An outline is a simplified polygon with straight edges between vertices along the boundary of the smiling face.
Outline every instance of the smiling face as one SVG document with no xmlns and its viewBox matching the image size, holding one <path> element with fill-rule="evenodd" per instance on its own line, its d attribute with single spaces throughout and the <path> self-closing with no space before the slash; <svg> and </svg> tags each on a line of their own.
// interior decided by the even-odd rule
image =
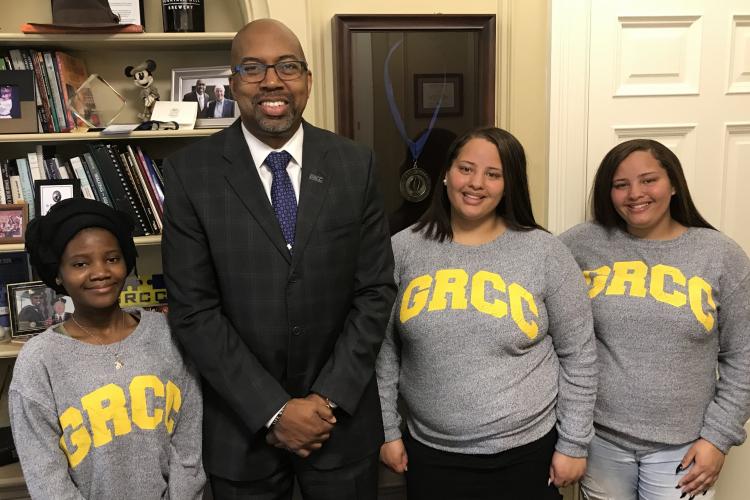
<svg viewBox="0 0 750 500">
<path fill-rule="evenodd" d="M 243 124 L 256 137 L 273 148 L 281 147 L 296 131 L 302 120 L 302 116 L 312 85 L 312 77 L 309 71 L 297 79 L 284 81 L 280 79 L 273 68 L 269 68 L 261 82 L 255 83 L 245 83 L 239 75 L 232 76 L 231 83 L 232 93 L 240 108 Z M 269 66 L 285 60 L 306 60 L 297 37 L 281 23 L 266 18 L 251 23 L 237 34 L 232 46 L 232 66 L 245 62 L 260 62 Z"/>
<path fill-rule="evenodd" d="M 494 222 L 497 216 L 495 211 L 504 193 L 504 184 L 503 169 L 497 147 L 491 142 L 482 138 L 473 138 L 462 147 L 446 173 L 446 186 L 447 194 L 451 207 L 451 222 L 464 223 L 469 222 L 476 225 L 488 222 Z"/>
<path fill-rule="evenodd" d="M 124 285 L 127 274 L 126 264 L 119 244 L 115 236 L 107 230 L 93 227 L 81 230 L 67 244 L 60 260 L 59 276 L 68 295 L 72 298 L 77 312 L 106 309 L 117 306 L 120 292 Z"/>
<path fill-rule="evenodd" d="M 215 87 L 214 92 L 217 101 L 222 101 L 224 98 L 225 91 L 223 86 L 220 85 Z"/>
<path fill-rule="evenodd" d="M 197 94 L 202 94 L 205 92 L 206 84 L 201 80 L 197 80 L 195 90 Z"/>
<path fill-rule="evenodd" d="M 614 208 L 626 223 L 628 232 L 642 238 L 659 238 L 668 233 L 673 220 L 670 214 L 670 201 L 675 192 L 667 172 L 649 151 L 635 151 L 626 157 L 616 169 L 612 179 L 611 198 Z"/>
</svg>

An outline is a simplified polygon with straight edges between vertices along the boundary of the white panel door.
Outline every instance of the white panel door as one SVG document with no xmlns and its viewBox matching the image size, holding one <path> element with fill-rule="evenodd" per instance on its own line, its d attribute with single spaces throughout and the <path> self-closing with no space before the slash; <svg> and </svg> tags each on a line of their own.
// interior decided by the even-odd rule
<svg viewBox="0 0 750 500">
<path fill-rule="evenodd" d="M 604 154 L 617 143 L 636 137 L 652 138 L 663 143 L 675 152 L 683 165 L 691 192 L 700 211 L 709 221 L 736 240 L 750 253 L 750 149 L 750 0 L 629 0 L 615 1 L 593 0 L 591 4 L 591 28 L 589 68 L 588 137 L 586 177 L 588 187 Z"/>
</svg>

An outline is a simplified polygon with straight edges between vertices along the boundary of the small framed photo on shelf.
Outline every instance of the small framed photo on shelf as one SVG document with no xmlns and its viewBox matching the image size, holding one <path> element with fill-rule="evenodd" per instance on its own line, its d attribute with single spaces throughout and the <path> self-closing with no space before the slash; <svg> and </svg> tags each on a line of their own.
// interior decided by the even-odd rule
<svg viewBox="0 0 750 500">
<path fill-rule="evenodd" d="M 38 126 L 36 104 L 34 90 L 35 83 L 33 71 L 27 70 L 6 70 L 0 72 L 0 134 L 11 133 L 38 133 Z"/>
<path fill-rule="evenodd" d="M 198 103 L 196 128 L 216 128 L 225 127 L 234 122 L 239 115 L 239 109 L 233 97 L 229 83 L 231 69 L 227 66 L 219 66 L 217 67 L 189 68 L 176 68 L 172 70 L 172 85 L 171 100 L 181 102 L 190 101 Z"/>
<path fill-rule="evenodd" d="M 49 288 L 41 281 L 7 284 L 7 291 L 10 313 L 10 326 L 12 338 L 32 335 L 43 331 L 50 326 L 60 323 L 68 319 L 74 311 L 73 301 L 68 297 L 60 294 Z"/>
<path fill-rule="evenodd" d="M 54 204 L 62 200 L 82 196 L 81 184 L 79 179 L 50 179 L 46 180 L 38 180 L 34 181 L 35 197 L 35 213 L 39 216 L 44 216 Z"/>
<path fill-rule="evenodd" d="M 460 116 L 463 112 L 463 75 L 459 73 L 449 73 L 445 74 L 414 74 L 415 117 L 431 117 L 436 107 L 440 104 L 439 115 Z"/>
<path fill-rule="evenodd" d="M 28 205 L 25 203 L 17 204 L 0 204 L 0 244 L 15 243 L 23 243 L 26 227 L 28 220 Z"/>
</svg>

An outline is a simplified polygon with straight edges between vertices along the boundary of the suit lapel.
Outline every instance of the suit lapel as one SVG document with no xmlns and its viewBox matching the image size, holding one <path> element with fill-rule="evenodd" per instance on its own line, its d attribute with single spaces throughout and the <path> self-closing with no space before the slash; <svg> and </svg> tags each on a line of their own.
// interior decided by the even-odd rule
<svg viewBox="0 0 750 500">
<path fill-rule="evenodd" d="M 287 261 L 291 263 L 291 256 L 288 250 L 276 216 L 266 194 L 254 163 L 241 130 L 241 124 L 238 119 L 227 131 L 223 154 L 229 164 L 225 177 L 230 186 L 237 194 L 240 200 L 255 219 L 273 244 Z"/>
<path fill-rule="evenodd" d="M 304 131 L 302 170 L 300 186 L 300 199 L 297 214 L 294 249 L 292 262 L 294 266 L 301 256 L 314 228 L 329 185 L 331 181 L 330 170 L 327 164 L 328 144 L 324 136 L 315 128 L 303 121 Z"/>
</svg>

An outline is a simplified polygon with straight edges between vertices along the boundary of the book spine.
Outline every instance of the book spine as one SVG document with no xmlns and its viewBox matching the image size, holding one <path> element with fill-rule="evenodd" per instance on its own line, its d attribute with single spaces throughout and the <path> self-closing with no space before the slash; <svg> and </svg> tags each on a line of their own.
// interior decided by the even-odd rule
<svg viewBox="0 0 750 500">
<path fill-rule="evenodd" d="M 138 215 L 139 220 L 142 221 L 147 234 L 153 233 L 153 227 L 149 216 L 143 205 L 143 202 L 131 175 L 128 164 L 126 160 L 119 150 L 116 145 L 109 143 L 106 146 L 121 175 L 121 178 L 133 206 Z"/>
<path fill-rule="evenodd" d="M 23 199 L 28 203 L 28 210 L 29 220 L 32 220 L 35 216 L 34 193 L 34 185 L 29 164 L 26 158 L 20 158 L 15 161 L 19 172 Z"/>
<path fill-rule="evenodd" d="M 13 202 L 10 182 L 10 178 L 8 170 L 8 160 L 0 160 L 0 173 L 2 176 L 3 191 L 3 195 L 2 202 L 8 204 L 12 204 Z"/>
<path fill-rule="evenodd" d="M 55 51 L 53 54 L 53 63 L 55 68 L 62 104 L 63 111 L 67 125 L 67 130 L 71 130 L 75 128 L 75 122 L 68 103 L 69 98 L 67 88 L 65 84 L 63 69 L 65 69 L 59 51 Z"/>
<path fill-rule="evenodd" d="M 54 62 L 52 51 L 44 51 L 43 54 L 45 65 L 53 100 L 56 116 L 57 123 L 60 132 L 67 132 L 69 129 L 65 117 L 59 85 L 59 83 Z"/>
<path fill-rule="evenodd" d="M 76 178 L 80 180 L 81 185 L 81 189 L 84 196 L 89 199 L 95 200 L 97 199 L 90 184 L 89 180 L 84 168 L 82 161 L 80 157 L 70 157 L 70 163 L 73 169 Z"/>
<path fill-rule="evenodd" d="M 134 148 L 135 157 L 144 183 L 147 187 L 155 209 L 158 214 L 160 219 L 163 221 L 163 195 L 160 195 L 155 184 L 155 181 L 152 177 L 147 167 L 145 158 L 141 150 L 137 145 Z"/>
<path fill-rule="evenodd" d="M 43 103 L 51 128 L 48 132 L 59 132 L 59 128 L 57 122 L 57 118 L 52 97 L 52 93 L 42 53 L 38 51 L 30 50 L 34 60 L 35 75 L 40 92 L 42 96 Z"/>
<path fill-rule="evenodd" d="M 40 125 L 39 130 L 43 132 L 48 132 L 49 126 L 46 115 L 44 111 L 41 92 L 38 86 L 36 78 L 36 73 L 34 69 L 34 64 L 29 49 L 21 49 L 21 56 L 25 64 L 27 70 L 30 70 L 34 72 L 34 82 L 35 80 L 34 88 L 35 98 L 37 109 L 37 113 Z"/>
<path fill-rule="evenodd" d="M 10 183 L 12 198 L 14 204 L 25 202 L 24 201 L 21 188 L 20 179 L 19 173 L 15 161 L 9 159 L 8 164 L 8 171 Z"/>
<path fill-rule="evenodd" d="M 153 233 L 160 233 L 160 225 L 149 201 L 145 186 L 141 183 L 140 178 L 137 174 L 138 169 L 133 156 L 129 149 L 124 148 L 120 146 L 116 148 L 118 152 L 123 166 L 129 180 L 134 189 L 139 207 L 149 223 Z"/>
<path fill-rule="evenodd" d="M 58 175 L 60 179 L 68 179 L 70 178 L 66 164 L 66 162 L 57 157 L 54 157 L 54 163 L 56 167 Z"/>
<path fill-rule="evenodd" d="M 132 218 L 135 224 L 134 235 L 139 236 L 150 234 L 148 223 L 144 220 L 142 215 L 138 212 L 134 195 L 130 190 L 126 181 L 124 172 L 120 172 L 118 164 L 117 157 L 106 144 L 95 143 L 89 145 L 90 150 L 93 157 L 98 166 L 104 182 L 110 190 L 115 208 L 128 213 Z"/>
<path fill-rule="evenodd" d="M 54 158 L 45 158 L 43 164 L 44 162 L 45 175 L 47 179 L 59 179 L 59 175 L 57 171 L 57 167 L 55 163 Z"/>
<path fill-rule="evenodd" d="M 99 201 L 100 201 L 114 208 L 115 206 L 111 196 L 102 177 L 97 164 L 91 152 L 83 154 L 84 165 L 93 180 L 93 185 L 95 189 L 95 193 L 99 195 Z"/>
</svg>

